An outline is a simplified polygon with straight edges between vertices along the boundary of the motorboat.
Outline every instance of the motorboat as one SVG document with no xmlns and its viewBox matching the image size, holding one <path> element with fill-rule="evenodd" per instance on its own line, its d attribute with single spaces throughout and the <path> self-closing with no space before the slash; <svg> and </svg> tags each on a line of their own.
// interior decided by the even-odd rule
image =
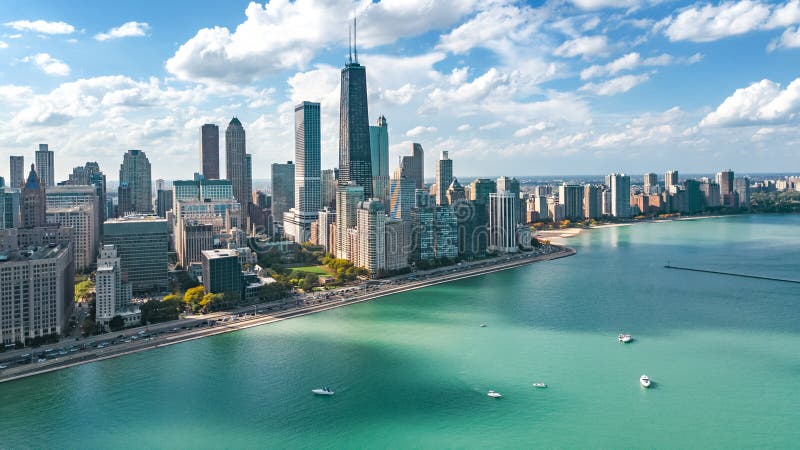
<svg viewBox="0 0 800 450">
<path fill-rule="evenodd" d="M 314 389 L 311 392 L 317 395 L 327 396 L 331 396 L 335 394 L 333 390 L 328 387 L 324 387 L 320 388 Z"/>
<path fill-rule="evenodd" d="M 502 398 L 502 394 L 499 393 L 492 390 L 488 390 L 490 391 L 486 394 L 490 397 L 495 398 Z"/>
<path fill-rule="evenodd" d="M 649 388 L 651 384 L 651 382 L 648 376 L 643 374 L 640 378 L 640 382 L 641 386 L 645 388 Z"/>
<path fill-rule="evenodd" d="M 539 382 L 535 383 L 533 383 L 533 387 L 538 388 L 546 388 L 549 386 L 545 383 Z"/>
<path fill-rule="evenodd" d="M 484 323 L 483 323 L 479 326 L 481 327 L 485 327 L 488 326 Z"/>
<path fill-rule="evenodd" d="M 619 334 L 618 337 L 619 342 L 624 343 L 630 343 L 633 339 L 631 335 L 629 334 Z"/>
</svg>

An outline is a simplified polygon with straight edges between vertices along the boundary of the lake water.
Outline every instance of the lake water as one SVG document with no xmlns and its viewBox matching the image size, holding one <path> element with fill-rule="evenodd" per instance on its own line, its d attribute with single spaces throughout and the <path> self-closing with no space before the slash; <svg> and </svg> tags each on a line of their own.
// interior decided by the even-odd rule
<svg viewBox="0 0 800 450">
<path fill-rule="evenodd" d="M 800 439 L 800 285 L 666 269 L 665 263 L 715 270 L 800 279 L 800 216 L 758 216 L 648 224 L 592 230 L 568 241 L 579 251 L 575 256 L 410 292 L 291 320 L 86 365 L 0 385 L 0 447 L 141 448 L 366 447 L 393 448 L 655 447 L 666 448 L 795 447 Z M 309 390 L 325 385 L 335 388 L 335 397 L 314 397 Z M 637 340 L 627 346 L 616 342 L 618 332 L 631 332 Z M 641 389 L 637 379 L 645 372 L 655 383 L 650 390 Z M 486 396 L 490 388 L 505 395 L 498 401 Z M 549 389 L 533 389 L 532 382 L 548 382 Z"/>
</svg>

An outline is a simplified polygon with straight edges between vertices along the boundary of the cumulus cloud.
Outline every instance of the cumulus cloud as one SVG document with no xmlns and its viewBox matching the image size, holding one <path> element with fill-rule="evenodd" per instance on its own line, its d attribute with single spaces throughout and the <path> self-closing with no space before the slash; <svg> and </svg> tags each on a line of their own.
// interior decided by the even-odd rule
<svg viewBox="0 0 800 450">
<path fill-rule="evenodd" d="M 588 83 L 581 87 L 580 90 L 589 92 L 603 96 L 609 96 L 627 92 L 636 86 L 647 81 L 650 77 L 646 74 L 642 74 L 640 75 L 626 75 L 615 78 L 599 83 Z"/>
<path fill-rule="evenodd" d="M 770 52 L 782 48 L 796 48 L 800 47 L 800 26 L 787 29 L 779 38 L 772 40 L 766 49 Z"/>
<path fill-rule="evenodd" d="M 8 48 L 8 44 L 2 41 L 0 41 L 0 49 L 3 49 Z"/>
<path fill-rule="evenodd" d="M 135 37 L 146 36 L 146 33 L 149 31 L 150 27 L 148 23 L 142 22 L 131 21 L 125 23 L 118 27 L 113 28 L 106 32 L 95 35 L 94 38 L 99 41 L 103 41 L 127 37 Z"/>
<path fill-rule="evenodd" d="M 462 132 L 464 132 L 470 130 L 471 126 L 468 124 L 463 124 L 457 127 L 457 131 Z"/>
<path fill-rule="evenodd" d="M 672 41 L 678 41 L 709 42 L 728 37 L 745 34 L 753 31 L 791 25 L 800 22 L 800 0 L 791 0 L 785 4 L 775 5 L 757 0 L 741 0 L 718 3 L 718 5 L 708 4 L 700 4 L 682 9 L 675 17 L 668 17 L 657 24 L 655 29 L 663 29 L 664 34 Z"/>
<path fill-rule="evenodd" d="M 544 131 L 554 127 L 554 124 L 547 122 L 538 122 L 538 123 L 527 126 L 516 131 L 514 134 L 515 137 L 525 137 L 530 136 L 538 132 Z"/>
<path fill-rule="evenodd" d="M 416 137 L 422 135 L 422 134 L 433 133 L 437 131 L 437 127 L 427 126 L 417 126 L 404 133 L 408 137 Z"/>
<path fill-rule="evenodd" d="M 522 5 L 507 5 L 497 4 L 489 7 L 472 18 L 441 37 L 437 48 L 457 54 L 462 54 L 476 47 L 482 47 L 486 48 L 502 46 L 503 42 L 512 41 L 518 42 L 526 40 L 538 27 L 543 17 L 542 13 L 528 6 Z"/>
<path fill-rule="evenodd" d="M 62 61 L 53 57 L 46 53 L 40 53 L 38 54 L 23 58 L 23 62 L 29 62 L 33 64 L 47 75 L 60 76 L 66 76 L 70 74 L 70 67 Z"/>
<path fill-rule="evenodd" d="M 717 109 L 704 117 L 700 123 L 701 127 L 730 127 L 787 123 L 795 120 L 800 109 L 800 78 L 796 78 L 783 90 L 780 84 L 767 79 L 752 84 L 747 87 L 738 89 L 721 103 Z"/>
<path fill-rule="evenodd" d="M 640 54 L 636 52 L 631 52 L 619 58 L 604 65 L 593 65 L 581 71 L 580 77 L 584 80 L 599 77 L 615 75 L 620 72 L 633 70 L 639 67 L 655 67 L 681 63 L 686 64 L 693 64 L 702 60 L 702 55 L 698 53 L 686 58 L 677 58 L 665 53 L 657 56 L 646 58 L 642 58 Z"/>
<path fill-rule="evenodd" d="M 353 4 L 347 0 L 309 0 L 298 2 L 278 1 L 262 5 L 252 2 L 245 9 L 246 20 L 232 32 L 224 27 L 204 28 L 182 45 L 166 63 L 166 69 L 180 79 L 210 83 L 216 82 L 237 83 L 248 82 L 279 71 L 292 68 L 304 69 L 322 48 L 344 44 L 346 30 Z M 447 0 L 432 2 L 424 0 L 409 0 L 377 3 L 363 3 L 357 12 L 361 21 L 358 28 L 359 48 L 368 48 L 390 43 L 400 38 L 413 36 L 450 25 L 476 8 L 477 0 Z"/>
<path fill-rule="evenodd" d="M 72 34 L 75 30 L 74 26 L 61 21 L 52 21 L 37 20 L 33 21 L 27 20 L 17 20 L 19 21 L 6 22 L 4 25 L 18 31 L 30 31 L 45 34 L 57 35 L 64 34 Z"/>
<path fill-rule="evenodd" d="M 637 6 L 646 2 L 639 0 L 571 0 L 571 3 L 580 8 L 586 10 L 594 10 L 606 8 L 629 8 Z"/>
<path fill-rule="evenodd" d="M 592 57 L 601 56 L 608 53 L 608 44 L 606 36 L 584 36 L 565 41 L 558 47 L 554 50 L 553 54 L 560 57 L 569 58 L 580 56 L 588 59 Z"/>
</svg>

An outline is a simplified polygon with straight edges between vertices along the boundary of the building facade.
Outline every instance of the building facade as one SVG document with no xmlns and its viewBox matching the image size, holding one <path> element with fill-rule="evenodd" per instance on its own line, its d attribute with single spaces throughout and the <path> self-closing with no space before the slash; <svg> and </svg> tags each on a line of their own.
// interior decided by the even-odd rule
<svg viewBox="0 0 800 450">
<path fill-rule="evenodd" d="M 9 181 L 9 186 L 12 188 L 21 189 L 25 181 L 24 170 L 24 156 L 15 156 L 13 155 L 9 157 L 10 176 Z"/>
<path fill-rule="evenodd" d="M 42 184 L 45 188 L 49 188 L 55 186 L 54 169 L 54 153 L 50 151 L 47 144 L 39 144 L 39 148 L 35 153 L 35 165 Z"/>
<path fill-rule="evenodd" d="M 104 223 L 104 244 L 114 245 L 121 260 L 123 276 L 131 285 L 133 293 L 162 292 L 169 290 L 168 275 L 168 262 L 169 232 L 166 220 L 153 216 L 132 216 L 108 221 Z"/>
<path fill-rule="evenodd" d="M 411 155 L 402 156 L 400 164 L 401 175 L 406 178 L 412 180 L 416 189 L 424 189 L 425 185 L 424 174 L 424 150 L 421 144 L 417 143 L 411 143 Z"/>
<path fill-rule="evenodd" d="M 369 126 L 370 138 L 371 160 L 373 196 L 381 200 L 385 205 L 388 201 L 389 191 L 389 147 L 388 124 L 385 117 L 382 115 L 378 118 L 376 126 Z"/>
<path fill-rule="evenodd" d="M 128 214 L 148 214 L 153 212 L 152 196 L 151 165 L 144 151 L 139 150 L 128 150 L 124 156 L 119 175 L 120 189 L 123 189 L 123 184 L 127 184 L 129 201 L 123 206 L 123 193 L 119 192 L 119 217 Z"/>
<path fill-rule="evenodd" d="M 203 124 L 200 129 L 200 160 L 202 173 L 205 179 L 212 180 L 220 178 L 219 169 L 219 127 L 215 124 Z"/>
<path fill-rule="evenodd" d="M 447 190 L 451 183 L 453 178 L 453 169 L 452 160 L 449 158 L 448 151 L 442 151 L 439 160 L 437 160 L 436 173 L 436 205 L 447 205 Z"/>
<path fill-rule="evenodd" d="M 352 181 L 364 188 L 364 198 L 373 198 L 370 138 L 366 71 L 365 67 L 359 64 L 357 58 L 350 60 L 341 71 L 340 112 L 339 143 L 339 185 L 346 185 Z"/>
<path fill-rule="evenodd" d="M 252 194 L 248 190 L 248 182 L 246 148 L 246 139 L 245 130 L 238 118 L 233 117 L 227 126 L 225 134 L 226 146 L 226 178 L 231 182 L 233 195 L 236 200 L 240 205 L 240 216 L 239 223 L 246 224 L 247 214 L 247 208 Z"/>
<path fill-rule="evenodd" d="M 518 209 L 519 199 L 512 191 L 500 191 L 499 192 L 490 194 L 488 229 L 488 234 L 489 240 L 488 249 L 494 251 L 505 253 L 514 252 L 518 251 L 516 230 L 519 223 L 519 214 Z"/>
</svg>

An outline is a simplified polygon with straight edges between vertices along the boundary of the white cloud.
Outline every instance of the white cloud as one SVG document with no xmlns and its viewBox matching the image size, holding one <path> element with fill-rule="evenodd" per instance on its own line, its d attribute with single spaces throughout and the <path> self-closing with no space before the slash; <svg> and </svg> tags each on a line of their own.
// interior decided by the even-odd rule
<svg viewBox="0 0 800 450">
<path fill-rule="evenodd" d="M 538 132 L 541 132 L 553 128 L 554 124 L 547 122 L 538 122 L 538 123 L 527 126 L 516 131 L 514 134 L 515 137 L 525 137 L 530 136 Z"/>
<path fill-rule="evenodd" d="M 46 74 L 56 76 L 66 76 L 70 74 L 70 67 L 62 61 L 53 57 L 46 53 L 41 53 L 23 58 L 23 61 L 32 63 Z"/>
<path fill-rule="evenodd" d="M 433 133 L 437 131 L 437 127 L 427 126 L 429 127 L 423 126 L 417 126 L 404 133 L 408 137 L 416 137 L 425 134 Z"/>
<path fill-rule="evenodd" d="M 519 42 L 527 39 L 537 28 L 541 19 L 538 15 L 536 10 L 527 6 L 507 5 L 496 5 L 478 13 L 475 17 L 457 27 L 441 38 L 437 48 L 457 54 L 462 54 L 477 46 L 487 48 L 502 45 L 499 41 L 512 41 Z"/>
<path fill-rule="evenodd" d="M 629 71 L 639 67 L 651 67 L 666 66 L 679 63 L 688 64 L 693 64 L 702 60 L 702 55 L 698 53 L 686 58 L 677 58 L 665 53 L 657 56 L 646 58 L 642 58 L 638 52 L 631 52 L 619 58 L 604 65 L 593 65 L 581 71 L 581 79 L 586 80 L 591 78 L 615 75 L 620 72 L 625 71 Z"/>
<path fill-rule="evenodd" d="M 711 127 L 729 127 L 787 123 L 796 119 L 800 108 L 800 78 L 796 78 L 783 90 L 780 84 L 767 79 L 762 80 L 747 87 L 738 89 L 730 96 L 714 111 L 705 116 L 700 123 L 700 126 Z"/>
<path fill-rule="evenodd" d="M 640 75 L 626 75 L 615 78 L 599 83 L 588 83 L 581 87 L 580 90 L 589 92 L 603 96 L 609 96 L 627 92 L 636 86 L 648 80 L 649 76 L 645 73 Z"/>
<path fill-rule="evenodd" d="M 3 49 L 8 48 L 8 44 L 2 41 L 0 41 L 0 49 Z"/>
<path fill-rule="evenodd" d="M 180 79 L 209 83 L 218 82 L 237 83 L 248 82 L 279 71 L 292 68 L 304 69 L 323 48 L 337 48 L 345 43 L 346 31 L 353 4 L 348 0 L 334 0 L 330 1 L 312 0 L 293 2 L 281 0 L 262 5 L 252 2 L 245 9 L 246 20 L 232 32 L 224 27 L 204 28 L 182 45 L 166 63 L 167 70 Z M 361 21 L 358 28 L 359 48 L 368 48 L 395 42 L 398 38 L 415 36 L 428 31 L 448 26 L 474 10 L 477 4 L 477 0 L 444 0 L 435 2 L 424 0 L 394 0 L 378 3 L 361 3 L 358 12 Z"/>
<path fill-rule="evenodd" d="M 585 10 L 594 10 L 606 8 L 628 8 L 637 6 L 645 2 L 639 0 L 570 0 L 574 5 Z"/>
<path fill-rule="evenodd" d="M 42 20 L 28 21 L 30 20 L 17 20 L 19 21 L 6 22 L 4 25 L 19 31 L 31 31 L 46 34 L 51 34 L 55 35 L 60 34 L 72 34 L 75 30 L 74 26 L 64 22 L 58 21 L 51 22 Z"/>
<path fill-rule="evenodd" d="M 30 97 L 33 93 L 32 89 L 28 86 L 10 85 L 2 85 L 0 88 L 0 103 L 9 104 L 24 104 Z"/>
<path fill-rule="evenodd" d="M 503 123 L 499 121 L 496 121 L 491 123 L 483 125 L 479 127 L 479 130 L 484 131 L 493 130 L 499 128 L 503 126 Z"/>
<path fill-rule="evenodd" d="M 97 34 L 94 38 L 99 41 L 105 41 L 111 39 L 115 39 L 127 37 L 135 37 L 146 36 L 146 34 L 150 28 L 149 24 L 143 22 L 129 21 L 118 27 L 113 28 L 106 32 Z"/>
<path fill-rule="evenodd" d="M 457 127 L 457 131 L 462 132 L 464 132 L 470 130 L 471 126 L 468 124 L 463 124 Z"/>
<path fill-rule="evenodd" d="M 770 42 L 767 49 L 770 52 L 780 48 L 796 48 L 800 47 L 800 26 L 796 27 L 787 29 L 780 37 Z"/>
<path fill-rule="evenodd" d="M 553 54 L 560 57 L 569 58 L 579 56 L 586 58 L 601 56 L 608 53 L 608 44 L 606 36 L 598 35 L 600 36 L 586 36 L 580 37 L 566 41 L 554 50 Z"/>
<path fill-rule="evenodd" d="M 718 5 L 706 4 L 699 4 L 684 9 L 674 17 L 668 17 L 657 24 L 655 29 L 663 29 L 665 35 L 672 41 L 678 41 L 709 42 L 758 30 L 769 29 L 790 25 L 800 22 L 800 0 L 791 0 L 781 5 L 776 5 L 758 0 L 740 0 L 719 3 Z"/>
</svg>

